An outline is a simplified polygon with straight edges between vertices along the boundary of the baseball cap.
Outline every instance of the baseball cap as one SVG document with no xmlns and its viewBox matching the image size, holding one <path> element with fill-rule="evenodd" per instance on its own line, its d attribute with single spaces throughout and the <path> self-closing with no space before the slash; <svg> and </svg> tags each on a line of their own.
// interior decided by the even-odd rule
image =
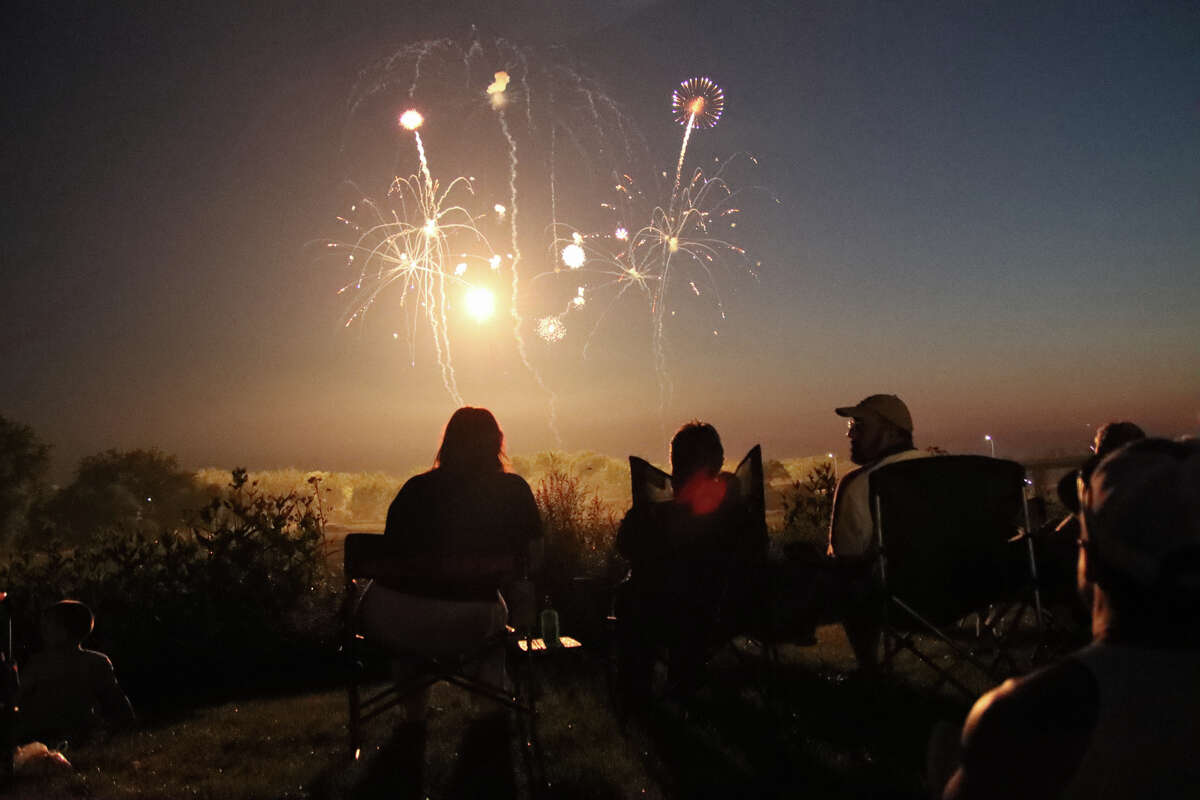
<svg viewBox="0 0 1200 800">
<path fill-rule="evenodd" d="M 882 418 L 908 433 L 912 433 L 913 429 L 912 417 L 906 405 L 898 396 L 889 394 L 877 394 L 866 397 L 855 406 L 841 407 L 835 408 L 835 414 L 844 417 L 864 417 L 873 416 Z"/>
<path fill-rule="evenodd" d="M 1168 591 L 1200 592 L 1200 440 L 1190 439 L 1175 441 L 1148 437 L 1128 444 L 1105 457 L 1091 473 L 1083 501 L 1089 543 L 1105 565 L 1140 586 Z"/>
</svg>

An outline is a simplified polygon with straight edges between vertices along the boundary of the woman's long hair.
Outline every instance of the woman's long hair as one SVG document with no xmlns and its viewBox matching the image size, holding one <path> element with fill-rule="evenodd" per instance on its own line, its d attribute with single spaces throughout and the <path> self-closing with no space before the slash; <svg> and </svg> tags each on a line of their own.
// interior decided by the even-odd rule
<svg viewBox="0 0 1200 800">
<path fill-rule="evenodd" d="M 493 414 L 485 408 L 463 407 L 454 412 L 446 426 L 434 464 L 435 468 L 461 473 L 505 472 L 507 464 L 503 433 Z"/>
</svg>

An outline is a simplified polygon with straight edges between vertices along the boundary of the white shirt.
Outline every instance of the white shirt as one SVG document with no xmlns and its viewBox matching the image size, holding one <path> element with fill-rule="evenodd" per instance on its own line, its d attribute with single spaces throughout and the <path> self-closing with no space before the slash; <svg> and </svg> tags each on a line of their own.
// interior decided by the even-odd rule
<svg viewBox="0 0 1200 800">
<path fill-rule="evenodd" d="M 889 464 L 929 456 L 924 450 L 910 449 L 887 456 L 868 466 L 860 467 L 843 476 L 836 489 L 829 538 L 829 554 L 836 556 L 861 556 L 869 551 L 873 543 L 874 532 L 869 495 L 869 476 L 873 471 Z"/>
</svg>

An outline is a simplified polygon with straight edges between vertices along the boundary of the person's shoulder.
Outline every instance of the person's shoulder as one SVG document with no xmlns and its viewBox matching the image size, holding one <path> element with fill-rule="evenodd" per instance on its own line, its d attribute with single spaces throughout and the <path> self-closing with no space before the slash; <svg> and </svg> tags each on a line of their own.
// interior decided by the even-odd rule
<svg viewBox="0 0 1200 800">
<path fill-rule="evenodd" d="M 989 751 L 993 748 L 1032 745 L 1039 740 L 1090 731 L 1096 722 L 1099 706 L 1099 690 L 1092 673 L 1076 659 L 1069 658 L 1019 679 L 1010 679 L 981 697 L 971 710 L 966 727 L 967 738 L 976 746 Z"/>
<path fill-rule="evenodd" d="M 841 489 L 850 485 L 858 478 L 869 472 L 870 466 L 858 466 L 844 473 L 843 473 L 837 484 L 837 489 Z"/>
<path fill-rule="evenodd" d="M 444 483 L 443 476 L 440 475 L 438 470 L 434 469 L 413 476 L 407 479 L 402 485 L 394 500 L 399 501 L 403 498 L 408 499 L 438 491 L 439 487 Z"/>
<path fill-rule="evenodd" d="M 1058 797 L 1070 782 L 1087 750 L 1098 714 L 1099 703 L 1098 690 L 1089 670 L 1076 660 L 1069 659 L 1020 679 L 1011 679 L 979 698 L 964 724 L 960 764 L 942 796 L 953 799 L 1022 797 L 1028 799 Z"/>
<path fill-rule="evenodd" d="M 85 664 L 88 670 L 99 674 L 112 673 L 113 669 L 111 659 L 105 654 L 98 651 L 87 649 L 80 649 L 78 658 L 81 663 Z"/>
<path fill-rule="evenodd" d="M 524 477 L 514 472 L 503 472 L 496 473 L 498 482 L 510 489 L 510 490 L 531 492 L 530 486 Z"/>
<path fill-rule="evenodd" d="M 432 469 L 425 472 L 414 475 L 405 481 L 401 488 L 401 492 L 407 489 L 416 489 L 434 484 L 438 482 L 441 475 L 439 470 Z"/>
</svg>

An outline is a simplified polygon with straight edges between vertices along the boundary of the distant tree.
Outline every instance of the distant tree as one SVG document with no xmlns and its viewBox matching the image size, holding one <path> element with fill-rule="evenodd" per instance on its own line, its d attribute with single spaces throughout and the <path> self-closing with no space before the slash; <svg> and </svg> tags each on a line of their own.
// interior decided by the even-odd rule
<svg viewBox="0 0 1200 800">
<path fill-rule="evenodd" d="M 46 489 L 44 479 L 49 466 L 49 446 L 41 442 L 31 427 L 0 417 L 0 542 L 7 544 L 23 536 L 29 528 L 31 509 L 42 499 Z"/>
<path fill-rule="evenodd" d="M 785 466 L 778 459 L 769 459 L 764 465 L 764 480 L 768 483 L 775 481 L 790 481 L 791 477 Z"/>
<path fill-rule="evenodd" d="M 181 469 L 175 457 L 152 448 L 127 451 L 110 450 L 82 459 L 72 482 L 61 490 L 50 503 L 48 517 L 56 535 L 69 541 L 84 541 L 105 530 L 122 530 L 152 533 L 179 527 L 185 520 L 187 512 L 203 506 L 208 499 L 191 474 Z"/>
</svg>

